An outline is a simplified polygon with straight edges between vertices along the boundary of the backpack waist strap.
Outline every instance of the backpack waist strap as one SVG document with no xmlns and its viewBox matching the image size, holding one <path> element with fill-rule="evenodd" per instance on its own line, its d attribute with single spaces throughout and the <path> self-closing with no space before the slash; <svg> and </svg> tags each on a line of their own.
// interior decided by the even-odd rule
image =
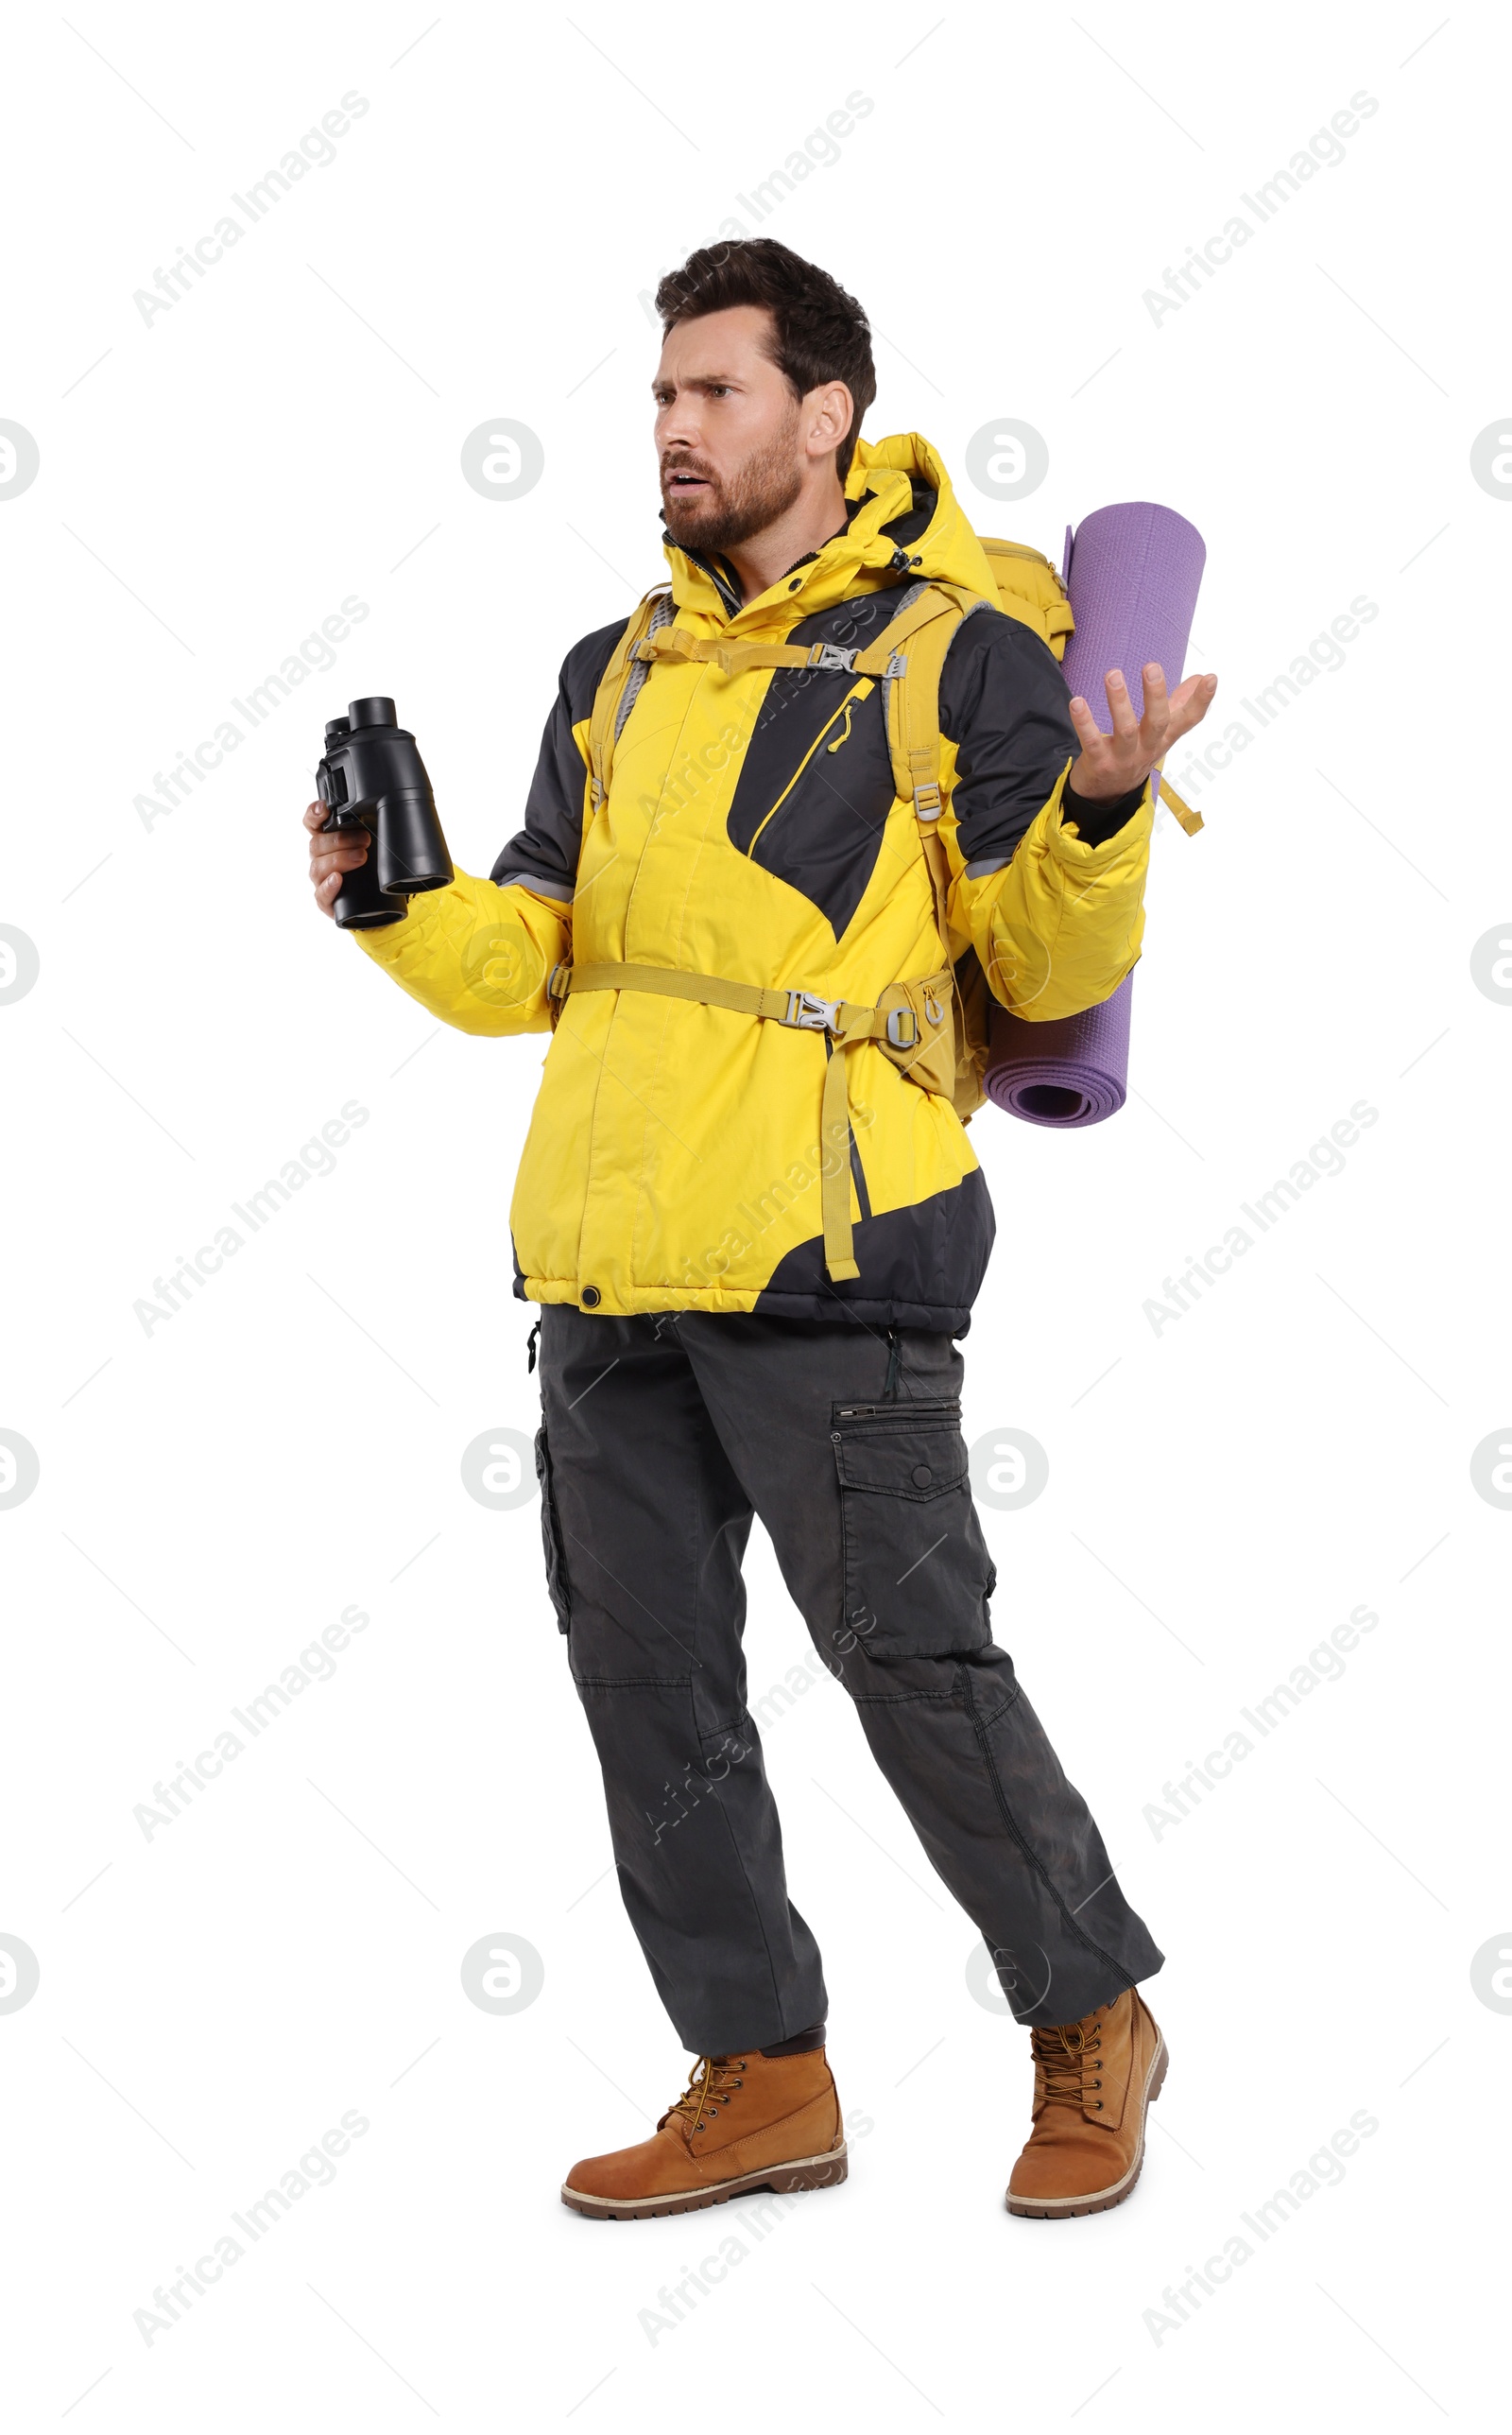
<svg viewBox="0 0 1512 2435">
<path fill-rule="evenodd" d="M 555 1013 L 571 993 L 606 990 L 640 992 L 719 1007 L 796 1029 L 823 1032 L 833 1045 L 827 1059 L 821 1104 L 821 1138 L 827 1150 L 845 1145 L 846 1157 L 821 1166 L 821 1208 L 826 1266 L 832 1281 L 858 1278 L 850 1214 L 850 1150 L 851 1139 L 845 1050 L 863 1040 L 875 1040 L 905 1073 L 930 1047 L 913 1006 L 917 993 L 928 1003 L 947 1001 L 952 976 L 946 972 L 917 983 L 896 984 L 886 994 L 895 1002 L 870 1007 L 800 989 L 766 988 L 690 971 L 644 964 L 609 963 L 558 964 L 549 976 L 546 994 Z"/>
</svg>

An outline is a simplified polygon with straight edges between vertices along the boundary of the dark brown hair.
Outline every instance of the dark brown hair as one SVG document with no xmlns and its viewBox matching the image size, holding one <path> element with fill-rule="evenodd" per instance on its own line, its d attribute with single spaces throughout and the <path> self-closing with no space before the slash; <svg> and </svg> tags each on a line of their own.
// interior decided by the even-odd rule
<svg viewBox="0 0 1512 2435">
<path fill-rule="evenodd" d="M 863 417 L 877 393 L 869 325 L 862 307 L 833 278 L 778 241 L 757 237 L 700 248 L 659 283 L 655 302 L 665 330 L 743 303 L 766 309 L 773 324 L 770 355 L 799 399 L 818 386 L 838 379 L 850 389 L 854 408 L 850 429 L 836 452 L 836 472 L 843 482 L 850 469 Z"/>
</svg>

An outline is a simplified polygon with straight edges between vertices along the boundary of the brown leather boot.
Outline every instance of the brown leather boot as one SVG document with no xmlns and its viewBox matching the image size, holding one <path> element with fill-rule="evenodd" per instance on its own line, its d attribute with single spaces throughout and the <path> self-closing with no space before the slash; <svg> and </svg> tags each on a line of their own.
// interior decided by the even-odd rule
<svg viewBox="0 0 1512 2435">
<path fill-rule="evenodd" d="M 1128 2197 L 1138 2180 L 1143 2157 L 1145 2110 L 1159 2094 L 1169 2060 L 1161 2031 L 1133 1988 L 1074 2024 L 1031 2030 L 1035 2065 L 1034 2129 L 1012 2172 L 1006 2197 L 1007 2209 L 1017 2215 L 1047 2219 L 1085 2215 L 1111 2208 Z"/>
<path fill-rule="evenodd" d="M 829 2186 L 847 2179 L 847 2151 L 835 2086 L 822 2047 L 796 2055 L 765 2057 L 758 2049 L 699 2059 L 686 2092 L 660 2120 L 655 2135 L 634 2146 L 576 2163 L 561 2190 L 562 2201 L 582 2214 L 602 2219 L 670 2215 L 709 2206 L 763 2187 L 782 2193 Z"/>
</svg>

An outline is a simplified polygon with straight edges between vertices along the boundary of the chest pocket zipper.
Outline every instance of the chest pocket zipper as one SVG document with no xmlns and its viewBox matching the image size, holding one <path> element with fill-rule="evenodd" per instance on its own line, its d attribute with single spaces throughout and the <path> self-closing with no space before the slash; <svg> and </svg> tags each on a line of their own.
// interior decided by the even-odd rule
<svg viewBox="0 0 1512 2435">
<path fill-rule="evenodd" d="M 843 730 L 827 748 L 830 752 L 835 752 L 849 737 L 854 707 L 868 698 L 874 689 L 873 680 L 862 679 L 850 691 L 818 733 L 781 794 L 758 825 L 746 851 L 747 859 L 753 855 L 755 845 L 767 825 L 786 802 L 833 728 L 843 718 Z"/>
</svg>

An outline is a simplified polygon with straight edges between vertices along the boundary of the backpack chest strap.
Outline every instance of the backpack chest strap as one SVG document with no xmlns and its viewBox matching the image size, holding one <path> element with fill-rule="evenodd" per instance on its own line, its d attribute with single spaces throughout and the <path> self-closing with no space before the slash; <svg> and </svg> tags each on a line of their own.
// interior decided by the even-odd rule
<svg viewBox="0 0 1512 2435">
<path fill-rule="evenodd" d="M 716 665 L 728 676 L 736 677 L 756 669 L 822 670 L 878 676 L 887 673 L 890 654 L 877 643 L 864 649 L 848 649 L 832 643 L 818 642 L 807 647 L 757 641 L 730 643 L 697 636 L 676 626 L 645 636 L 637 644 L 631 656 L 645 663 L 670 662 Z"/>
</svg>

